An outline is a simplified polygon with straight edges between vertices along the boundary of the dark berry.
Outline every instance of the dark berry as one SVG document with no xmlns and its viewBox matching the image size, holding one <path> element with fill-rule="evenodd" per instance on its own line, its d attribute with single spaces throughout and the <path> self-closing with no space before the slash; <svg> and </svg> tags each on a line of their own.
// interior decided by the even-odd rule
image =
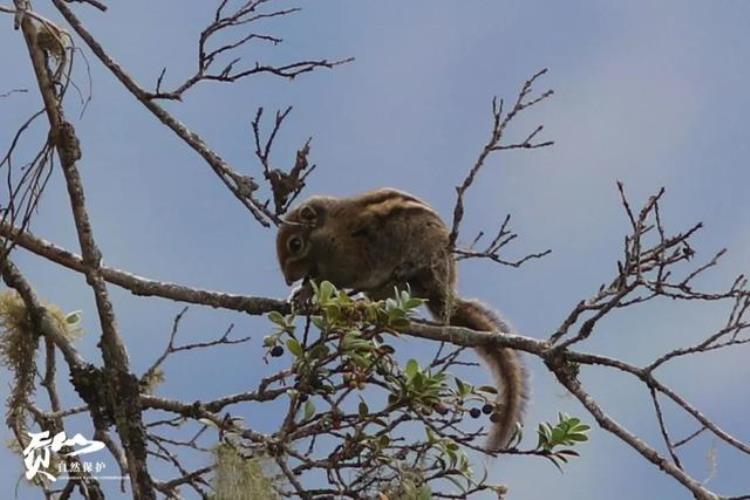
<svg viewBox="0 0 750 500">
<path fill-rule="evenodd" d="M 482 412 L 486 415 L 487 415 L 491 414 L 494 410 L 494 406 L 492 404 L 486 403 L 482 408 Z"/>
<path fill-rule="evenodd" d="M 434 406 L 434 410 L 440 415 L 444 415 L 448 413 L 448 408 L 444 405 L 439 403 Z"/>
<path fill-rule="evenodd" d="M 478 408 L 472 408 L 469 413 L 472 418 L 479 418 L 481 415 L 481 410 Z"/>
<path fill-rule="evenodd" d="M 491 422 L 495 423 L 499 423 L 502 419 L 502 417 L 500 413 L 494 412 L 496 413 L 492 413 L 489 418 Z"/>
<path fill-rule="evenodd" d="M 278 345 L 276 345 L 271 349 L 270 353 L 272 357 L 280 357 L 284 354 L 284 350 L 282 346 Z"/>
</svg>

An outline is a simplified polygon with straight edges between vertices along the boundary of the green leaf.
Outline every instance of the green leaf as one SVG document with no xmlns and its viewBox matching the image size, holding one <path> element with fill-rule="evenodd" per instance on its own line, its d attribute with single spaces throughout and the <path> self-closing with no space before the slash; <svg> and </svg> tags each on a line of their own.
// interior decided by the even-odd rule
<svg viewBox="0 0 750 500">
<path fill-rule="evenodd" d="M 429 427 L 426 426 L 424 427 L 426 432 L 428 443 L 433 444 L 437 441 L 437 439 L 435 435 Z"/>
<path fill-rule="evenodd" d="M 375 418 L 371 421 L 384 428 L 386 428 L 390 426 L 390 424 L 384 420 L 380 418 Z"/>
<path fill-rule="evenodd" d="M 455 478 L 449 475 L 446 475 L 442 478 L 448 480 L 456 486 L 461 491 L 465 493 L 465 489 L 463 485 Z"/>
<path fill-rule="evenodd" d="M 449 458 L 452 469 L 455 465 L 457 461 L 457 454 L 453 451 L 449 449 L 446 449 L 445 453 Z"/>
<path fill-rule="evenodd" d="M 310 351 L 310 356 L 314 359 L 320 359 L 328 355 L 330 351 L 329 347 L 325 344 L 316 344 Z"/>
<path fill-rule="evenodd" d="M 82 312 L 81 310 L 77 310 L 67 314 L 65 317 L 65 322 L 69 325 L 76 325 L 80 323 L 82 319 Z"/>
<path fill-rule="evenodd" d="M 560 443 L 565 436 L 565 434 L 564 429 L 560 428 L 561 427 L 556 427 L 553 431 L 551 437 L 551 441 L 555 443 Z"/>
<path fill-rule="evenodd" d="M 573 433 L 568 435 L 568 438 L 573 441 L 582 442 L 588 441 L 588 437 L 586 435 L 577 433 Z"/>
<path fill-rule="evenodd" d="M 492 386 L 484 385 L 477 388 L 477 391 L 485 392 L 493 394 L 498 394 L 498 392 L 496 388 Z"/>
<path fill-rule="evenodd" d="M 580 419 L 562 413 L 558 413 L 558 423 L 554 426 L 549 423 L 540 424 L 537 432 L 539 437 L 537 448 L 538 449 L 550 452 L 551 461 L 558 467 L 563 463 L 567 463 L 567 456 L 577 456 L 577 452 L 569 453 L 573 450 L 555 450 L 556 447 L 574 445 L 577 443 L 588 441 L 588 437 L 586 434 L 590 427 L 581 423 Z"/>
<path fill-rule="evenodd" d="M 311 316 L 310 318 L 314 326 L 320 330 L 325 330 L 326 325 L 325 321 L 323 317 L 318 315 L 314 315 L 316 316 Z"/>
<path fill-rule="evenodd" d="M 540 423 L 537 430 L 538 436 L 538 442 L 537 447 L 538 449 L 545 448 L 548 442 L 548 437 L 547 430 L 545 426 Z"/>
<path fill-rule="evenodd" d="M 419 374 L 419 365 L 416 360 L 412 358 L 407 361 L 406 367 L 404 372 L 408 379 L 413 379 L 418 372 Z"/>
<path fill-rule="evenodd" d="M 410 298 L 404 302 L 403 305 L 404 309 L 410 310 L 415 309 L 419 307 L 425 303 L 425 299 L 414 298 Z"/>
<path fill-rule="evenodd" d="M 391 346 L 387 344 L 384 344 L 379 347 L 379 351 L 384 354 L 393 354 L 395 353 L 395 349 Z"/>
<path fill-rule="evenodd" d="M 369 410 L 368 406 L 364 401 L 360 401 L 358 408 L 359 416 L 362 418 L 366 418 L 369 414 Z"/>
<path fill-rule="evenodd" d="M 341 309 L 339 305 L 334 303 L 329 303 L 325 305 L 324 304 L 323 309 L 328 320 L 335 323 L 340 320 L 342 315 L 341 313 Z"/>
<path fill-rule="evenodd" d="M 307 420 L 311 419 L 314 415 L 316 410 L 314 403 L 310 400 L 309 400 L 305 402 L 304 407 L 304 416 L 305 420 Z"/>
<path fill-rule="evenodd" d="M 424 484 L 420 487 L 420 488 L 417 495 L 417 500 L 431 500 L 432 498 L 432 494 L 431 490 L 428 485 Z"/>
<path fill-rule="evenodd" d="M 407 318 L 396 318 L 389 321 L 389 325 L 395 328 L 405 328 L 409 326 L 410 322 Z"/>
<path fill-rule="evenodd" d="M 288 326 L 287 325 L 286 321 L 283 315 L 277 311 L 272 311 L 268 313 L 268 319 L 272 322 L 280 326 L 284 327 Z"/>
<path fill-rule="evenodd" d="M 361 333 L 357 330 L 351 330 L 344 335 L 341 344 L 342 348 L 346 351 L 370 351 L 374 349 L 374 346 L 371 341 L 362 338 Z"/>
<path fill-rule="evenodd" d="M 290 338 L 287 342 L 287 346 L 290 352 L 296 356 L 297 357 L 301 357 L 303 353 L 303 350 L 301 346 L 297 340 L 293 338 Z"/>
<path fill-rule="evenodd" d="M 387 435 L 383 434 L 378 439 L 378 445 L 382 450 L 382 448 L 386 448 L 390 443 L 390 439 Z"/>
<path fill-rule="evenodd" d="M 455 381 L 459 394 L 463 395 L 466 393 L 465 388 L 465 386 L 462 380 L 457 377 L 454 377 Z"/>
<path fill-rule="evenodd" d="M 320 285 L 318 293 L 318 299 L 321 305 L 323 305 L 330 301 L 331 298 L 336 290 L 332 283 L 328 281 L 323 281 Z"/>
<path fill-rule="evenodd" d="M 199 418 L 198 421 L 202 424 L 206 426 L 217 428 L 219 428 L 217 424 L 211 420 L 207 418 Z"/>
</svg>

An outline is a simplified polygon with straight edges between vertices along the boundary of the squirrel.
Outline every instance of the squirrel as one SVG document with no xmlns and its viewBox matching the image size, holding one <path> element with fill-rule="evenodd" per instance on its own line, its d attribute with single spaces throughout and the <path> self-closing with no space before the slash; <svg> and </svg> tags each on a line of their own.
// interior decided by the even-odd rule
<svg viewBox="0 0 750 500">
<path fill-rule="evenodd" d="M 389 188 L 382 188 L 352 197 L 313 196 L 288 213 L 279 228 L 276 243 L 279 264 L 288 286 L 302 279 L 327 280 L 337 287 L 357 290 L 376 301 L 393 295 L 395 286 L 401 289 L 410 288 L 414 296 L 427 299 L 426 306 L 436 320 L 443 323 L 488 332 L 511 332 L 510 327 L 496 314 L 479 302 L 458 297 L 456 289 L 456 264 L 449 243 L 449 231 L 437 212 L 422 200 L 405 192 Z M 515 435 L 516 425 L 520 423 L 527 397 L 527 374 L 517 352 L 506 348 L 480 346 L 475 348 L 479 356 L 491 369 L 498 391 L 496 409 L 490 417 L 491 423 L 486 448 L 493 452 L 507 448 Z"/>
</svg>

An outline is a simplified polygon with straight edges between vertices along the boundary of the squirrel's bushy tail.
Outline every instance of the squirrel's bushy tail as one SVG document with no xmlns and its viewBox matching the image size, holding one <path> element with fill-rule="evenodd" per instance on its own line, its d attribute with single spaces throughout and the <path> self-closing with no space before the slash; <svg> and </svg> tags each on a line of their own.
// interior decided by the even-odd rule
<svg viewBox="0 0 750 500">
<path fill-rule="evenodd" d="M 488 436 L 487 447 L 490 451 L 497 451 L 506 448 L 514 435 L 516 424 L 521 422 L 528 396 L 527 375 L 518 351 L 488 346 L 479 346 L 474 349 L 491 370 L 498 391 L 497 402 L 497 409 L 491 416 L 492 422 Z M 512 328 L 493 311 L 477 301 L 455 298 L 450 309 L 450 324 L 479 331 L 512 333 Z"/>
</svg>

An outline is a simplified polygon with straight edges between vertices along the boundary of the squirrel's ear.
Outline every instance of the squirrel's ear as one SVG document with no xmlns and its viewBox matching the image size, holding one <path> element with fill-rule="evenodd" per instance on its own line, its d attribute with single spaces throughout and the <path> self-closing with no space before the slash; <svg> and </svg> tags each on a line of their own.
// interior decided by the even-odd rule
<svg viewBox="0 0 750 500">
<path fill-rule="evenodd" d="M 300 217 L 303 221 L 308 222 L 313 222 L 317 219 L 318 213 L 311 205 L 306 205 L 300 208 Z"/>
<path fill-rule="evenodd" d="M 318 204 L 309 203 L 300 207 L 298 214 L 301 223 L 308 226 L 316 227 L 322 224 L 325 217 L 325 212 L 324 207 Z"/>
<path fill-rule="evenodd" d="M 286 223 L 301 225 L 310 228 L 320 227 L 325 221 L 328 210 L 329 200 L 318 196 L 314 196 L 304 202 L 290 212 L 285 220 Z"/>
</svg>

